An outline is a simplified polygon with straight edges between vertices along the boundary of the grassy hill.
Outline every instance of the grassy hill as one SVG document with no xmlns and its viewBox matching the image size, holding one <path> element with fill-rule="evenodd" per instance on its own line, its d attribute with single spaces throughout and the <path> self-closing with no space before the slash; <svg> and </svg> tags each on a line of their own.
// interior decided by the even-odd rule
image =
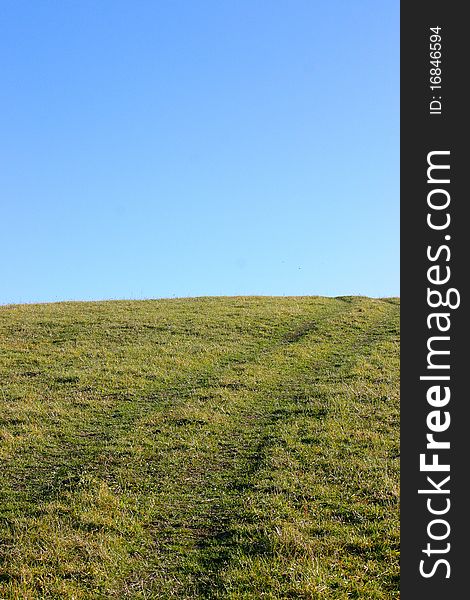
<svg viewBox="0 0 470 600">
<path fill-rule="evenodd" d="M 196 598 L 263 599 L 371 599 L 398 598 L 399 498 L 399 303 L 398 299 L 238 297 L 6 306 L 0 308 L 0 458 L 2 467 L 0 509 L 0 599 L 185 599 Z"/>
</svg>

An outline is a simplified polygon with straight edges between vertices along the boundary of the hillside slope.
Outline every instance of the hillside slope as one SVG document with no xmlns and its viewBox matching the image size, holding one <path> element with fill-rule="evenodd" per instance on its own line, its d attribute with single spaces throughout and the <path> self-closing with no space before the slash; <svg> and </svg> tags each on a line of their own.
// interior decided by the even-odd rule
<svg viewBox="0 0 470 600">
<path fill-rule="evenodd" d="M 398 299 L 238 297 L 6 306 L 0 308 L 0 457 L 2 465 L 0 523 L 0 598 L 114 599 L 265 598 L 398 598 L 399 404 L 399 303 Z"/>
</svg>

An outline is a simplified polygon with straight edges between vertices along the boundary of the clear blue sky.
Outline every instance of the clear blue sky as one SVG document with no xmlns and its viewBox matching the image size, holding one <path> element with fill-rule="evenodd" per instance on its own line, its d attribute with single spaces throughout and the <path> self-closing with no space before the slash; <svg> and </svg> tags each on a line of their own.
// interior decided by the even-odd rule
<svg viewBox="0 0 470 600">
<path fill-rule="evenodd" d="M 314 0 L 111 0 L 0 1 L 0 171 L 2 263 L 0 281 L 0 303 L 88 299 L 257 294 L 268 295 L 326 295 L 359 294 L 376 296 L 399 295 L 399 0 L 318 1 Z"/>
</svg>

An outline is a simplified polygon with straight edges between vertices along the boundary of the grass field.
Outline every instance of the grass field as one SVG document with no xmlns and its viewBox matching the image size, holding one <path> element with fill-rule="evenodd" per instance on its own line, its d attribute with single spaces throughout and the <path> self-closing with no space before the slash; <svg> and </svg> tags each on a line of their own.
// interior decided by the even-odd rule
<svg viewBox="0 0 470 600">
<path fill-rule="evenodd" d="M 288 599 L 378 599 L 399 598 L 399 303 L 398 299 L 238 297 L 6 306 L 0 308 L 0 458 L 1 462 L 0 553 L 0 599 Z"/>
</svg>

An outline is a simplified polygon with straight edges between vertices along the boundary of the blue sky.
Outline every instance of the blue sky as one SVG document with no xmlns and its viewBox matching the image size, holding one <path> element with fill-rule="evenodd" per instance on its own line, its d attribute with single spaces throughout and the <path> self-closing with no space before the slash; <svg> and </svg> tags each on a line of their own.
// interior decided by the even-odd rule
<svg viewBox="0 0 470 600">
<path fill-rule="evenodd" d="M 3 256 L 0 283 L 0 303 L 37 302 L 73 299 L 136 298 L 211 295 L 327 295 L 360 294 L 378 296 L 399 295 L 399 1 L 232 0 L 46 1 L 3 0 L 0 4 L 0 65 L 2 76 L 0 100 L 0 182 Z"/>
</svg>

